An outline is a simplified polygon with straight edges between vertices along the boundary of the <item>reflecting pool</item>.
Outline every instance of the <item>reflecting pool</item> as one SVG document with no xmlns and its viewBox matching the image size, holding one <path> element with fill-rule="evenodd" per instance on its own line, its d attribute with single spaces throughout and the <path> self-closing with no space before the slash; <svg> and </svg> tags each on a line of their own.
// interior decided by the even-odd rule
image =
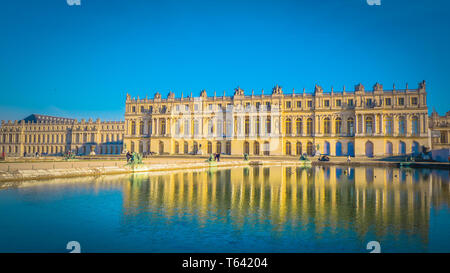
<svg viewBox="0 0 450 273">
<path fill-rule="evenodd" d="M 366 248 L 368 241 L 379 241 L 382 252 L 450 252 L 450 202 L 449 171 L 424 169 L 319 167 L 305 168 L 292 166 L 253 167 L 110 176 L 63 179 L 43 181 L 6 183 L 0 184 L 0 252 L 70 252 L 65 247 L 70 240 L 80 242 L 82 252 L 370 252 Z"/>
</svg>

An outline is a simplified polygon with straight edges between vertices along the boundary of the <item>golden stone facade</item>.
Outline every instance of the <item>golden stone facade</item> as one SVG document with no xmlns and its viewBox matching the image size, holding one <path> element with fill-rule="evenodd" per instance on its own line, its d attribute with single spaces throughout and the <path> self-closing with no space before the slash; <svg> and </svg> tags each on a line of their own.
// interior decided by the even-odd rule
<svg viewBox="0 0 450 273">
<path fill-rule="evenodd" d="M 18 121 L 2 121 L 0 129 L 0 152 L 10 156 L 30 156 L 38 154 L 51 155 L 61 155 L 67 151 L 71 151 L 79 155 L 86 155 L 93 154 L 92 151 L 96 154 L 122 154 L 124 122 L 118 122 L 114 121 L 102 122 L 98 118 L 95 122 L 90 119 L 88 121 L 64 118 L 33 114 L 25 119 Z"/>
<path fill-rule="evenodd" d="M 432 115 L 430 117 L 430 121 L 429 121 L 431 132 L 431 147 L 433 150 L 446 149 L 450 149 L 450 143 L 449 139 L 450 135 L 450 111 L 443 116 L 439 116 L 437 112 L 433 111 Z"/>
<path fill-rule="evenodd" d="M 124 150 L 145 153 L 152 152 L 162 154 L 200 154 L 221 153 L 241 156 L 245 153 L 252 155 L 299 155 L 305 153 L 312 155 L 317 153 L 341 156 L 389 156 L 421 153 L 423 147 L 428 147 L 428 111 L 426 97 L 426 86 L 424 81 L 415 89 L 399 89 L 383 90 L 383 86 L 377 83 L 370 92 L 360 84 L 356 85 L 354 91 L 337 91 L 325 92 L 321 87 L 316 85 L 313 93 L 295 93 L 285 94 L 280 86 L 275 86 L 270 95 L 265 95 L 263 90 L 261 95 L 245 95 L 241 88 L 236 88 L 233 96 L 208 96 L 204 89 L 198 98 L 192 96 L 175 98 L 174 92 L 170 92 L 164 100 L 159 92 L 152 99 L 131 98 L 128 94 L 126 100 Z"/>
</svg>

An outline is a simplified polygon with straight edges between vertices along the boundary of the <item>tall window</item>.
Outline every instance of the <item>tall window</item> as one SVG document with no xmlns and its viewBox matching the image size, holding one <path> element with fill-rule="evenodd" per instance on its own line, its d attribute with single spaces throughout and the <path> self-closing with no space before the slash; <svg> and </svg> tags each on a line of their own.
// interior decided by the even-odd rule
<svg viewBox="0 0 450 273">
<path fill-rule="evenodd" d="M 404 117 L 400 117 L 399 122 L 399 134 L 402 135 L 406 135 L 406 121 Z"/>
<path fill-rule="evenodd" d="M 131 123 L 131 135 L 135 135 L 136 133 L 136 123 L 137 122 L 133 121 Z"/>
<path fill-rule="evenodd" d="M 223 135 L 223 123 L 221 119 L 220 118 L 217 122 L 217 126 L 216 135 L 218 137 L 222 137 Z"/>
<path fill-rule="evenodd" d="M 221 147 L 221 143 L 219 140 L 216 144 L 216 153 L 221 154 L 221 149 L 222 151 Z"/>
<path fill-rule="evenodd" d="M 366 133 L 367 134 L 372 134 L 373 132 L 373 121 L 372 117 L 367 117 L 365 121 Z"/>
<path fill-rule="evenodd" d="M 231 141 L 227 141 L 226 144 L 226 154 L 231 154 Z"/>
<path fill-rule="evenodd" d="M 142 135 L 144 134 L 144 122 L 142 121 L 140 121 L 139 130 L 139 134 Z"/>
<path fill-rule="evenodd" d="M 245 136 L 249 136 L 250 132 L 250 121 L 248 116 L 246 116 L 245 119 L 244 123 L 245 122 L 244 126 L 245 125 L 244 129 L 245 131 Z"/>
<path fill-rule="evenodd" d="M 267 117 L 266 122 L 266 133 L 269 134 L 271 133 L 271 118 L 269 117 Z"/>
<path fill-rule="evenodd" d="M 301 155 L 302 153 L 302 144 L 301 142 L 297 142 L 296 145 L 296 153 L 297 155 Z"/>
<path fill-rule="evenodd" d="M 351 117 L 347 119 L 347 134 L 350 136 L 354 135 L 355 130 L 354 129 L 354 119 Z"/>
<path fill-rule="evenodd" d="M 212 154 L 212 142 L 208 141 L 207 146 L 207 152 L 208 154 Z"/>
<path fill-rule="evenodd" d="M 326 134 L 330 134 L 331 132 L 330 120 L 328 117 L 324 119 L 324 133 Z"/>
<path fill-rule="evenodd" d="M 199 133 L 199 122 L 198 120 L 194 120 L 193 122 L 194 132 L 193 132 L 196 137 Z"/>
<path fill-rule="evenodd" d="M 188 154 L 189 150 L 188 149 L 188 142 L 185 141 L 184 144 L 184 154 Z"/>
<path fill-rule="evenodd" d="M 296 123 L 296 131 L 297 135 L 301 135 L 302 133 L 302 120 L 301 118 L 297 118 Z"/>
<path fill-rule="evenodd" d="M 314 149 L 312 142 L 308 142 L 307 145 L 307 154 L 311 156 L 313 155 Z"/>
<path fill-rule="evenodd" d="M 419 120 L 417 116 L 414 116 L 412 119 L 412 133 L 415 137 L 416 136 L 419 134 Z"/>
<path fill-rule="evenodd" d="M 244 153 L 249 154 L 249 144 L 246 140 L 244 143 L 244 150 L 243 148 L 244 152 Z"/>
<path fill-rule="evenodd" d="M 162 119 L 161 122 L 161 135 L 165 135 L 166 133 L 166 123 L 165 119 Z"/>
<path fill-rule="evenodd" d="M 286 152 L 285 150 L 286 155 L 291 155 L 291 143 L 290 142 L 286 142 L 286 147 L 285 145 L 286 150 Z"/>
<path fill-rule="evenodd" d="M 177 120 L 176 123 L 175 129 L 175 133 L 178 137 L 179 136 L 181 128 L 180 129 L 181 125 L 181 120 Z"/>
<path fill-rule="evenodd" d="M 257 117 L 256 120 L 256 133 L 258 137 L 260 134 L 260 117 Z"/>
<path fill-rule="evenodd" d="M 342 120 L 339 116 L 337 119 L 336 117 L 335 124 L 335 133 L 337 134 L 341 134 L 342 124 Z"/>
<path fill-rule="evenodd" d="M 211 118 L 208 122 L 208 132 L 210 135 L 211 136 L 213 135 L 214 131 L 214 126 L 213 121 Z"/>
<path fill-rule="evenodd" d="M 254 153 L 255 155 L 259 155 L 260 153 L 260 147 L 259 142 L 254 142 Z"/>
<path fill-rule="evenodd" d="M 184 135 L 187 136 L 190 134 L 189 125 L 189 120 L 187 119 L 185 120 L 184 121 Z"/>
<path fill-rule="evenodd" d="M 392 134 L 393 129 L 392 128 L 393 124 L 392 121 L 392 117 L 387 117 L 385 120 L 385 133 L 387 136 L 391 136 Z"/>
<path fill-rule="evenodd" d="M 307 133 L 308 135 L 312 135 L 313 131 L 313 122 L 311 118 L 308 118 L 307 121 Z"/>
<path fill-rule="evenodd" d="M 286 127 L 285 131 L 287 135 L 291 135 L 292 133 L 292 123 L 290 118 L 289 118 L 287 119 L 286 120 Z"/>
</svg>

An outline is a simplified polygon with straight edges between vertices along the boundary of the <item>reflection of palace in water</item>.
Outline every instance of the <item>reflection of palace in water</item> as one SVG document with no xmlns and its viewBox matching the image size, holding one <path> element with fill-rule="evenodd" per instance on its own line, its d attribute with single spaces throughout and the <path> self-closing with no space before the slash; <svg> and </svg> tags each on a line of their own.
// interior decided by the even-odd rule
<svg viewBox="0 0 450 273">
<path fill-rule="evenodd" d="M 432 206 L 450 205 L 449 175 L 447 171 L 414 170 L 381 168 L 355 168 L 319 167 L 308 169 L 297 167 L 250 167 L 205 172 L 175 173 L 160 176 L 134 175 L 130 177 L 130 183 L 124 184 L 124 215 L 138 215 L 142 210 L 155 212 L 169 219 L 185 216 L 197 218 L 197 222 L 204 226 L 209 219 L 227 222 L 239 229 L 245 224 L 257 225 L 269 222 L 275 231 L 281 231 L 286 228 L 313 228 L 317 234 L 323 233 L 325 228 L 333 233 L 337 229 L 354 229 L 360 237 L 371 229 L 378 236 L 405 234 L 418 235 L 425 241 L 428 236 L 430 210 Z"/>
</svg>

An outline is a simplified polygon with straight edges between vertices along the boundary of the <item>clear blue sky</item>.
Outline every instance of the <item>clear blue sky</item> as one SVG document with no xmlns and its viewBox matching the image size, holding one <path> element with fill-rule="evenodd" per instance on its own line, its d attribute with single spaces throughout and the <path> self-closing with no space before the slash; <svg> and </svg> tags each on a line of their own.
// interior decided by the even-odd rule
<svg viewBox="0 0 450 273">
<path fill-rule="evenodd" d="M 343 85 L 352 90 L 358 81 L 370 88 L 378 81 L 388 90 L 395 81 L 397 88 L 403 88 L 407 82 L 414 88 L 420 80 L 427 80 L 429 110 L 434 106 L 441 115 L 449 110 L 450 62 L 450 2 L 445 0 L 381 0 L 381 6 L 369 6 L 365 0 L 252 1 L 186 0 L 179 1 L 109 0 L 81 0 L 81 6 L 69 6 L 65 0 L 0 0 L 0 119 L 20 119 L 31 113 L 37 113 L 79 118 L 98 117 L 109 120 L 123 120 L 125 96 L 128 91 L 132 96 L 152 96 L 157 90 L 165 97 L 170 89 L 178 96 L 192 92 L 196 96 L 205 88 L 210 96 L 215 89 L 221 95 L 225 89 L 229 96 L 238 85 L 249 94 L 253 88 L 257 94 L 264 88 L 268 93 L 275 84 L 280 84 L 287 93 L 294 88 L 299 92 L 305 87 L 310 93 L 316 83 L 322 85 L 327 92 L 334 86 L 335 90 L 342 90 Z"/>
</svg>

